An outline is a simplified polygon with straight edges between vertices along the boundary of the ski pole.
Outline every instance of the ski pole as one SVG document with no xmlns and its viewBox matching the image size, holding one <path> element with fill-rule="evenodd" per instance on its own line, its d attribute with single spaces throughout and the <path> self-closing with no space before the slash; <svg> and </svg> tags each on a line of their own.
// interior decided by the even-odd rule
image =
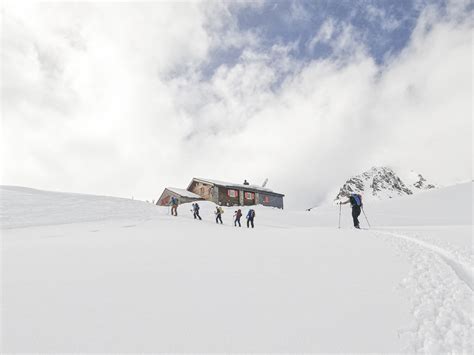
<svg viewBox="0 0 474 355">
<path fill-rule="evenodd" d="M 341 226 L 341 211 L 342 205 L 343 204 L 339 203 L 340 208 L 339 213 L 339 225 L 338 227 L 340 230 Z"/>
<path fill-rule="evenodd" d="M 364 210 L 362 206 L 362 211 L 364 215 L 366 220 L 369 227 L 370 229 L 371 226 L 366 215 Z"/>
</svg>

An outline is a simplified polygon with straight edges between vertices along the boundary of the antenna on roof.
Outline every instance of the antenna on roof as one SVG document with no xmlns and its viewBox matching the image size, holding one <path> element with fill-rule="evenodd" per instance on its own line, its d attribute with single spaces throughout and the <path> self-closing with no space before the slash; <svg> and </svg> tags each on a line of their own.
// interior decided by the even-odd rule
<svg viewBox="0 0 474 355">
<path fill-rule="evenodd" d="M 266 178 L 262 185 L 262 187 L 265 187 L 268 181 L 268 178 Z"/>
</svg>

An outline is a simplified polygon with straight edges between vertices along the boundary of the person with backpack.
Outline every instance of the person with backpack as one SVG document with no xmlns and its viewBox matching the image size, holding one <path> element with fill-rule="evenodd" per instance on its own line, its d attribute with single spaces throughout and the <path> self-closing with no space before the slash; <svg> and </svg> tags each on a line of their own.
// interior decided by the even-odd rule
<svg viewBox="0 0 474 355">
<path fill-rule="evenodd" d="M 241 226 L 240 219 L 242 216 L 242 214 L 241 209 L 237 209 L 239 210 L 235 211 L 234 218 L 235 216 L 234 225 L 235 226 L 237 226 L 237 222 L 240 228 Z"/>
<path fill-rule="evenodd" d="M 253 209 L 250 209 L 246 217 L 247 219 L 247 227 L 248 229 L 250 224 L 254 229 L 254 225 L 255 211 Z"/>
<path fill-rule="evenodd" d="M 202 219 L 199 214 L 200 206 L 199 207 L 198 203 L 193 203 L 192 206 L 192 210 L 191 210 L 193 213 L 194 219 L 197 219 L 202 220 Z"/>
<path fill-rule="evenodd" d="M 199 210 L 200 208 L 197 202 L 196 202 L 193 207 L 194 219 L 199 218 L 200 221 L 202 221 L 202 219 L 200 215 L 199 214 Z"/>
<path fill-rule="evenodd" d="M 171 207 L 171 213 L 173 216 L 177 216 L 177 209 L 179 202 L 177 198 L 173 196 L 172 195 L 170 203 Z"/>
<path fill-rule="evenodd" d="M 340 202 L 341 205 L 346 204 L 350 202 L 352 209 L 353 224 L 356 229 L 360 229 L 360 226 L 358 218 L 361 213 L 361 209 L 363 206 L 362 200 L 362 196 L 360 194 L 354 193 L 350 193 L 352 194 L 347 194 L 348 200 L 344 202 Z"/>
<path fill-rule="evenodd" d="M 216 213 L 215 211 L 216 217 L 216 223 L 218 223 L 220 221 L 221 224 L 223 224 L 222 219 L 222 214 L 224 213 L 224 209 L 223 211 L 222 207 L 218 206 L 216 208 Z"/>
</svg>

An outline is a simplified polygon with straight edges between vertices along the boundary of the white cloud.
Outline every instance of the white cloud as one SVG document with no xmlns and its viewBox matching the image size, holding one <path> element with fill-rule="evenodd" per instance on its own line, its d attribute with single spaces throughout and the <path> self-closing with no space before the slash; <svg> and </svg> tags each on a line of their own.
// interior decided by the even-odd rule
<svg viewBox="0 0 474 355">
<path fill-rule="evenodd" d="M 388 164 L 417 169 L 444 183 L 470 177 L 472 163 L 471 128 L 471 23 L 454 10 L 447 19 L 430 9 L 421 19 L 408 47 L 381 69 L 368 55 L 361 39 L 350 26 L 342 24 L 340 34 L 334 38 L 334 23 L 326 22 L 317 35 L 317 41 L 328 41 L 340 53 L 334 57 L 309 63 L 295 59 L 293 43 L 264 48 L 257 32 L 241 31 L 226 3 L 54 4 L 33 6 L 19 11 L 14 7 L 4 9 L 2 90 L 3 112 L 2 167 L 3 183 L 51 189 L 156 199 L 164 185 L 185 186 L 194 175 L 224 180 L 260 182 L 269 177 L 269 186 L 287 194 L 288 205 L 305 208 L 322 199 L 349 175 L 376 164 Z M 216 48 L 226 46 L 244 50 L 236 63 L 222 63 L 211 77 L 203 77 L 199 70 Z"/>
<path fill-rule="evenodd" d="M 313 51 L 315 46 L 319 43 L 327 43 L 330 41 L 334 34 L 336 25 L 334 20 L 332 18 L 328 18 L 327 20 L 323 22 L 315 36 L 310 40 L 307 46 L 310 51 Z"/>
<path fill-rule="evenodd" d="M 341 59 L 346 58 L 350 60 L 355 56 L 364 55 L 367 50 L 363 40 L 363 35 L 351 23 L 339 22 L 329 17 L 320 27 L 315 36 L 307 43 L 306 47 L 309 52 L 315 52 L 315 47 L 319 44 L 327 44 L 331 49 L 333 58 Z"/>
<path fill-rule="evenodd" d="M 286 22 L 291 26 L 295 23 L 309 22 L 311 19 L 311 15 L 307 10 L 303 4 L 303 3 L 296 1 L 291 1 L 288 14 L 285 18 Z"/>
<path fill-rule="evenodd" d="M 394 16 L 388 14 L 383 8 L 375 6 L 372 4 L 365 4 L 364 7 L 367 18 L 374 22 L 380 23 L 382 29 L 389 31 L 395 30 L 401 25 L 402 21 Z"/>
</svg>

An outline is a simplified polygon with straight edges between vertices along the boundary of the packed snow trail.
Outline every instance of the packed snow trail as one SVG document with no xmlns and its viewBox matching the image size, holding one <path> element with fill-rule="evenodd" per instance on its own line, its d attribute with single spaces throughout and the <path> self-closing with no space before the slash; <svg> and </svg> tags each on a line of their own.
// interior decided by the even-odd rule
<svg viewBox="0 0 474 355">
<path fill-rule="evenodd" d="M 411 300 L 413 318 L 412 325 L 401 330 L 400 334 L 408 338 L 407 352 L 442 353 L 460 352 L 472 353 L 473 349 L 474 324 L 473 313 L 472 266 L 474 258 L 453 253 L 419 239 L 398 233 L 375 231 L 374 233 L 385 239 L 401 252 L 407 255 L 412 264 L 412 269 L 407 277 L 403 279 L 401 286 L 406 289 Z"/>
<path fill-rule="evenodd" d="M 461 256 L 452 254 L 451 252 L 440 247 L 418 239 L 405 235 L 399 233 L 387 232 L 382 232 L 378 231 L 379 234 L 389 235 L 394 237 L 403 239 L 416 244 L 433 252 L 437 254 L 444 260 L 446 264 L 450 266 L 460 279 L 464 281 L 469 288 L 473 291 L 474 289 L 474 285 L 473 264 L 472 257 L 466 260 L 466 257 L 461 257 Z"/>
</svg>

